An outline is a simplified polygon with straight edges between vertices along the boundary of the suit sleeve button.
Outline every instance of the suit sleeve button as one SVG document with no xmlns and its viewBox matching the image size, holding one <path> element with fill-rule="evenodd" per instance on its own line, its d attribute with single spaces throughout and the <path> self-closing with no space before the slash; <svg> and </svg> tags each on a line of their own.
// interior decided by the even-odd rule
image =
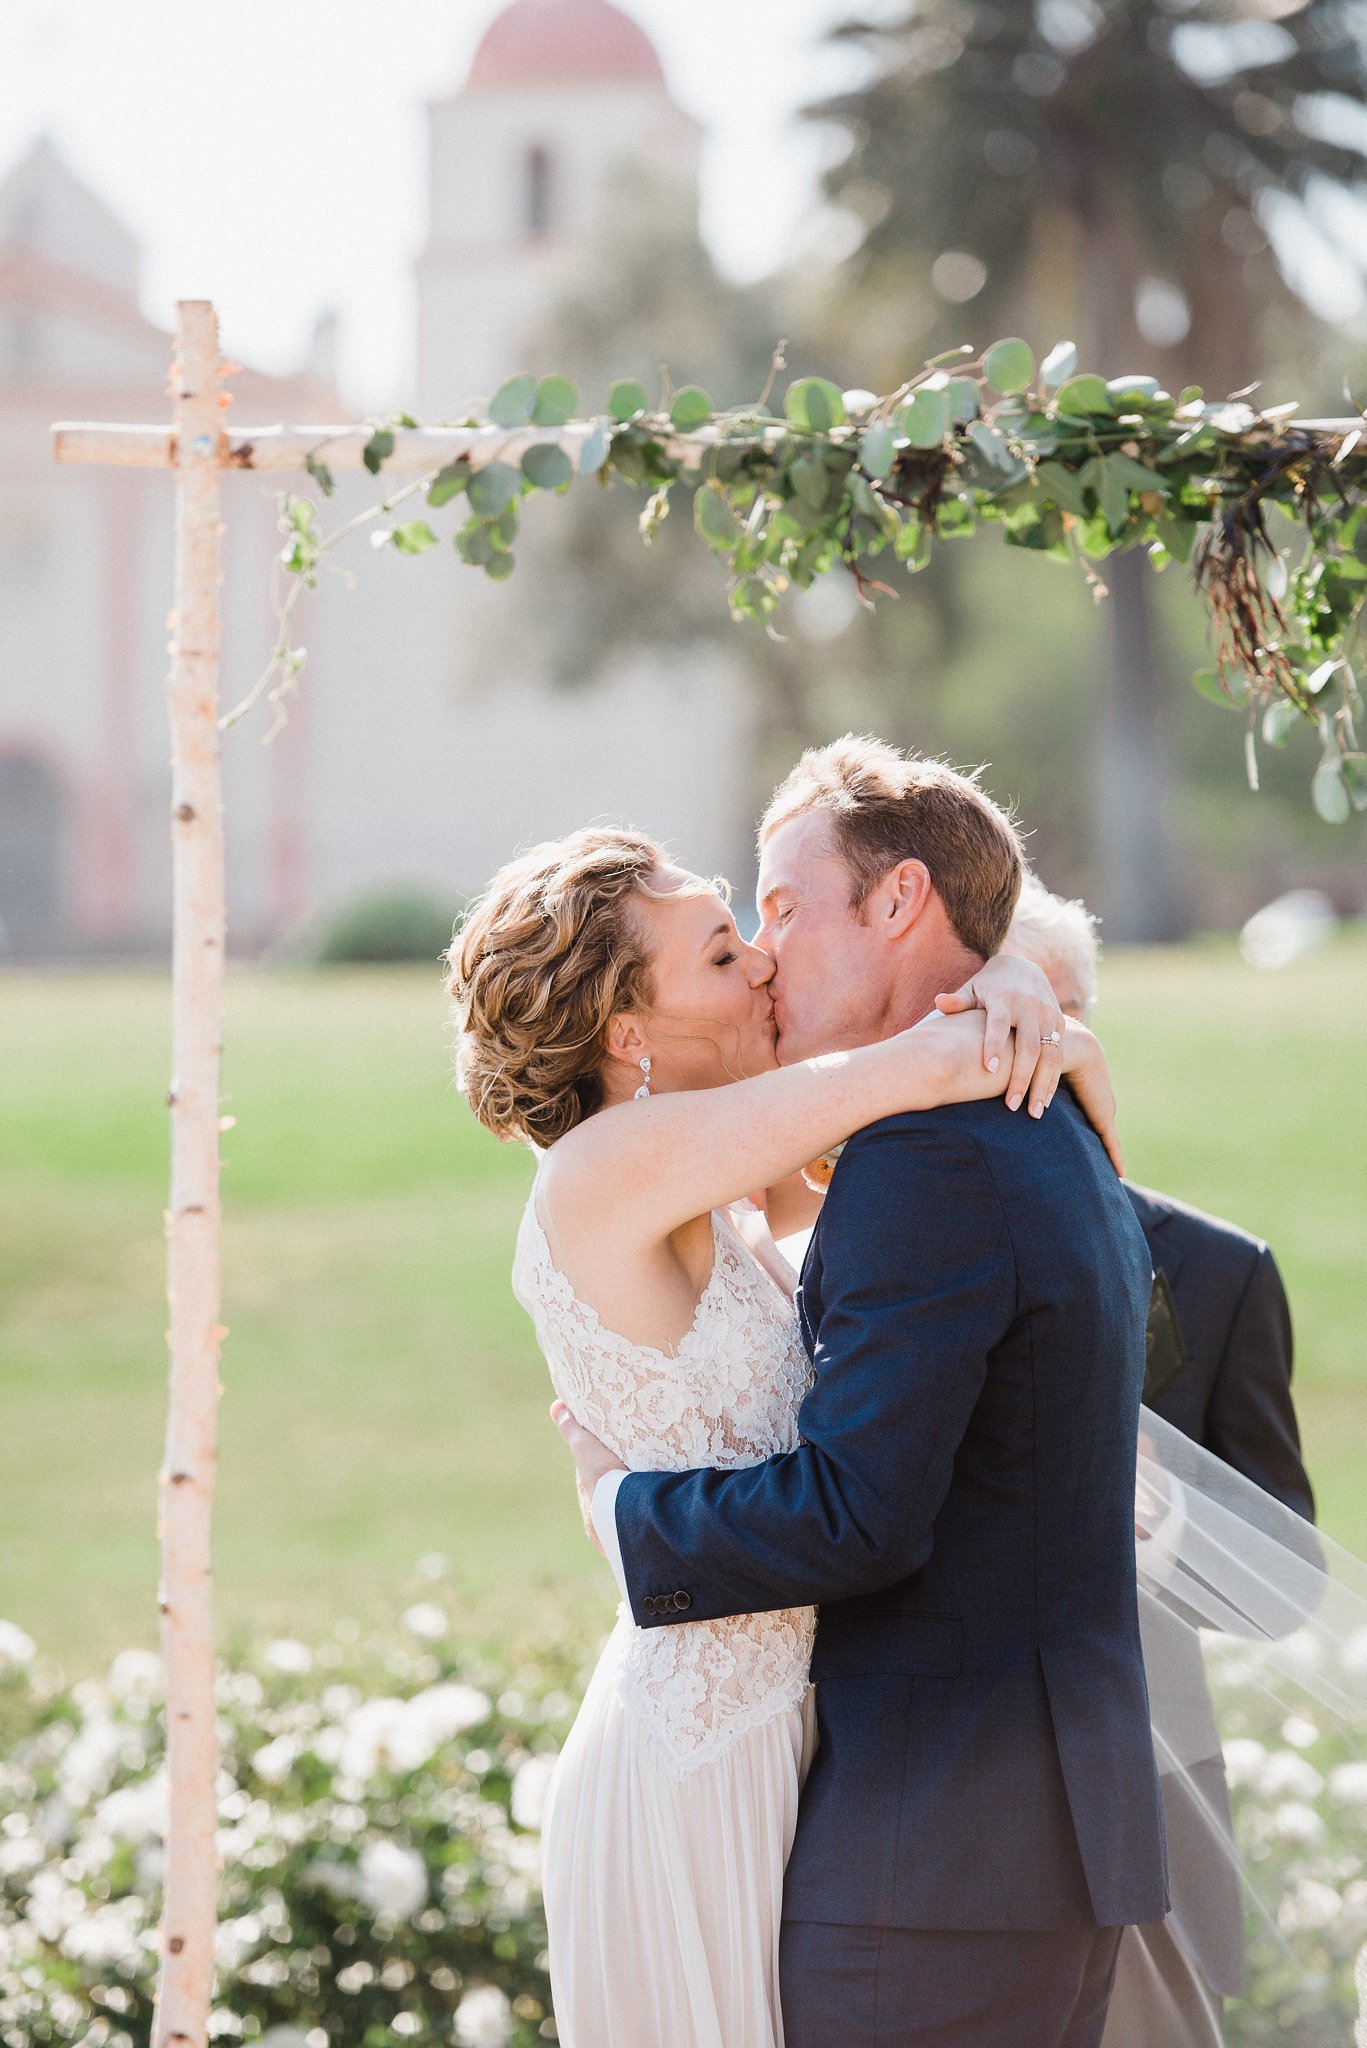
<svg viewBox="0 0 1367 2048">
<path fill-rule="evenodd" d="M 673 1608 L 678 1611 L 684 1611 L 691 1607 L 691 1596 L 687 1591 L 679 1590 L 673 1596 Z"/>
<path fill-rule="evenodd" d="M 642 1603 L 644 1613 L 648 1616 L 654 1616 L 656 1612 L 657 1604 L 654 1596 L 645 1596 Z"/>
</svg>

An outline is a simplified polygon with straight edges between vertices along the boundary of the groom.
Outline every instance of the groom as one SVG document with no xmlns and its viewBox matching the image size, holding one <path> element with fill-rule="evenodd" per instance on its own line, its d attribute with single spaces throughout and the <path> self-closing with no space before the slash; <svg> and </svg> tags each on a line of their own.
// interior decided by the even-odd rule
<svg viewBox="0 0 1367 2048">
<path fill-rule="evenodd" d="M 804 1265 L 798 1307 L 815 1380 L 799 1414 L 800 1447 L 745 1470 L 629 1474 L 573 1420 L 562 1420 L 597 1531 L 642 1628 L 819 1602 L 813 1669 L 820 1732 L 785 1880 L 781 1988 L 787 2048 L 1089 2048 L 1100 2041 L 1122 1925 L 1160 1920 L 1167 1908 L 1162 1821 L 1137 1620 L 1134 1521 L 1135 1453 L 1151 1268 L 1142 1233 L 1099 1140 L 1066 1090 L 1037 1123 L 995 1100 L 882 1119 L 843 1147 Z M 873 741 L 847 739 L 805 756 L 775 795 L 760 827 L 759 942 L 772 952 L 781 1061 L 874 1041 L 912 1024 L 1000 947 L 1020 887 L 1020 852 L 1012 825 L 969 779 Z"/>
</svg>

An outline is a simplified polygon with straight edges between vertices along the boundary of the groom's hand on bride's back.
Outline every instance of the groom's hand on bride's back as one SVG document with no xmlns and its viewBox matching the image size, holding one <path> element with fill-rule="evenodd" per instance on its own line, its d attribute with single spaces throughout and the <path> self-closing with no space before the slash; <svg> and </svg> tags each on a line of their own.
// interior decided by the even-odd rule
<svg viewBox="0 0 1367 2048">
<path fill-rule="evenodd" d="M 598 1483 L 609 1472 L 625 1469 L 621 1461 L 595 1436 L 580 1424 L 563 1401 L 557 1400 L 550 1408 L 551 1418 L 569 1448 L 575 1464 L 578 1496 L 586 1534 L 600 1553 L 606 1555 L 594 1524 L 592 1509 L 594 1493 Z"/>
</svg>

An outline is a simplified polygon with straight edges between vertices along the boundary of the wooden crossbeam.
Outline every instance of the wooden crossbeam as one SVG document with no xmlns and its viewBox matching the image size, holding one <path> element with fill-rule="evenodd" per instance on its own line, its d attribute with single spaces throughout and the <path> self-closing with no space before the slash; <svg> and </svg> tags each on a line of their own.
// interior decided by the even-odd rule
<svg viewBox="0 0 1367 2048">
<path fill-rule="evenodd" d="M 524 427 L 512 430 L 490 425 L 393 428 L 394 448 L 383 464 L 386 472 L 415 473 L 464 457 L 475 469 L 497 459 L 516 464 L 530 446 L 559 445 L 575 462 L 598 422 L 580 419 L 555 428 Z M 374 427 L 349 425 L 277 425 L 235 434 L 220 429 L 216 442 L 220 468 L 267 472 L 300 471 L 311 456 L 332 469 L 360 469 Z M 59 463 L 172 468 L 180 467 L 180 446 L 175 427 L 62 422 L 53 427 L 55 457 Z M 686 435 L 667 430 L 658 437 L 667 454 L 677 460 L 699 455 L 720 443 L 773 445 L 789 432 L 785 422 L 775 421 L 750 434 L 709 427 Z M 1346 433 L 1362 426 L 1362 419 L 1289 419 L 1279 422 L 1281 432 Z"/>
<path fill-rule="evenodd" d="M 384 472 L 422 472 L 464 456 L 475 469 L 497 459 L 516 464 L 531 446 L 559 445 L 575 462 L 598 423 L 584 419 L 553 428 L 527 426 L 512 430 L 493 425 L 393 428 L 394 450 L 384 461 Z M 220 468 L 276 472 L 302 470 L 310 456 L 332 469 L 361 469 L 374 427 L 349 425 L 271 426 L 237 434 L 219 431 L 217 449 Z M 55 460 L 65 464 L 90 463 L 121 467 L 178 467 L 181 450 L 174 427 L 60 422 L 53 428 Z M 789 431 L 784 421 L 773 421 L 749 436 L 710 427 L 686 435 L 667 430 L 658 437 L 668 454 L 679 459 L 701 454 L 722 441 L 773 445 Z"/>
</svg>

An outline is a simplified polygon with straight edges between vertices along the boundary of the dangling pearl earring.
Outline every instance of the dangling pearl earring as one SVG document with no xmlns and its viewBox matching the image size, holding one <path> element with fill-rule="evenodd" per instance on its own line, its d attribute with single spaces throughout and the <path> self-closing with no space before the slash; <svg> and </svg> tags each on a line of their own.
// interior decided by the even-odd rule
<svg viewBox="0 0 1367 2048">
<path fill-rule="evenodd" d="M 649 1084 L 652 1064 L 650 1056 L 644 1056 L 638 1061 L 644 1077 L 642 1085 L 635 1092 L 634 1099 L 640 1099 L 649 1098 L 650 1094 Z"/>
</svg>

